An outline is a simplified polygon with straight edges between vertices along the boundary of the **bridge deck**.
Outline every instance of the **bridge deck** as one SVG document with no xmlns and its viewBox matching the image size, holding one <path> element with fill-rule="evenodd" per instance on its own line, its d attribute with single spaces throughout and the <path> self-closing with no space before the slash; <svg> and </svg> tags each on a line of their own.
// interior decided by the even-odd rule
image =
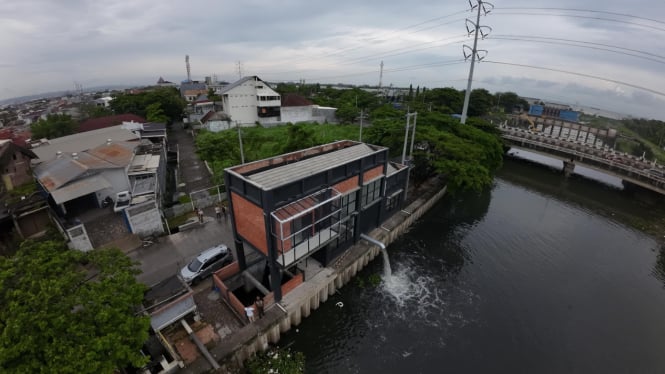
<svg viewBox="0 0 665 374">
<path fill-rule="evenodd" d="M 510 146 L 536 152 L 565 161 L 573 161 L 578 164 L 615 176 L 661 194 L 665 194 L 665 167 L 624 153 L 620 153 L 605 147 L 557 138 L 543 133 L 505 126 L 501 126 L 503 140 Z"/>
</svg>

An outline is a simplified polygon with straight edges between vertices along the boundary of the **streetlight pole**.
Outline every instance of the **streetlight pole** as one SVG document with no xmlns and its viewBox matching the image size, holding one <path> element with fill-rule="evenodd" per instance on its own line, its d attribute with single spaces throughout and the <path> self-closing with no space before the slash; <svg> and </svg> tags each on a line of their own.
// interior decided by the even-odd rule
<svg viewBox="0 0 665 374">
<path fill-rule="evenodd" d="M 234 121 L 236 122 L 236 126 L 238 133 L 239 141 L 239 145 L 241 157 L 241 163 L 244 164 L 245 162 L 244 156 L 243 145 L 239 123 L 238 121 Z"/>
<path fill-rule="evenodd" d="M 363 125 L 364 109 L 361 109 L 360 117 L 360 121 L 359 138 L 359 142 L 362 142 L 362 133 Z"/>
</svg>

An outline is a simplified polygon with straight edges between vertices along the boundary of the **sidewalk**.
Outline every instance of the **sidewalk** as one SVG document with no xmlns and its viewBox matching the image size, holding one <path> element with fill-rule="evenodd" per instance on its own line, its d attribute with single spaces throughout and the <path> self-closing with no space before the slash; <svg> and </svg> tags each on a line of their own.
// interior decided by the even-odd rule
<svg viewBox="0 0 665 374">
<path fill-rule="evenodd" d="M 210 187 L 214 185 L 211 177 L 203 161 L 198 156 L 196 152 L 195 142 L 191 134 L 191 130 L 183 129 L 182 124 L 178 122 L 173 124 L 169 133 L 169 142 L 173 148 L 178 147 L 180 160 L 179 170 L 180 176 L 180 183 L 185 183 L 183 192 L 189 193 Z"/>
</svg>

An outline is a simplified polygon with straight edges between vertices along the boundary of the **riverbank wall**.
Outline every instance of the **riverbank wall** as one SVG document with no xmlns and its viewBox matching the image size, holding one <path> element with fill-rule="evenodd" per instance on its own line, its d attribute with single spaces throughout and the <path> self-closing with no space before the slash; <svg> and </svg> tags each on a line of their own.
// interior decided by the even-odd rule
<svg viewBox="0 0 665 374">
<path fill-rule="evenodd" d="M 285 295 L 280 304 L 273 304 L 266 312 L 264 317 L 245 326 L 231 336 L 227 336 L 218 344 L 209 351 L 222 367 L 219 372 L 230 373 L 237 372 L 244 362 L 257 353 L 267 350 L 271 344 L 277 344 L 282 334 L 297 326 L 340 288 L 344 287 L 352 278 L 380 253 L 380 248 L 362 240 L 345 252 L 330 265 L 313 276 Z M 445 195 L 447 187 L 436 181 L 431 181 L 418 189 L 412 196 L 418 196 L 403 209 L 384 221 L 382 225 L 367 235 L 382 242 L 387 246 L 409 230 L 411 226 Z M 181 371 L 196 373 L 201 371 L 206 363 L 200 361 Z"/>
</svg>

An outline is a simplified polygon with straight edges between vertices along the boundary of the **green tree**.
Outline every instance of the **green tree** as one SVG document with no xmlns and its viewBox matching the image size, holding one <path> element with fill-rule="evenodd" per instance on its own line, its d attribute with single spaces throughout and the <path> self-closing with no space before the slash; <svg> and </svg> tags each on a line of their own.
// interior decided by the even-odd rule
<svg viewBox="0 0 665 374">
<path fill-rule="evenodd" d="M 159 102 L 155 102 L 147 106 L 146 111 L 146 117 L 147 121 L 151 122 L 162 123 L 166 123 L 170 120 L 164 113 Z"/>
<path fill-rule="evenodd" d="M 260 353 L 249 360 L 246 366 L 246 372 L 249 374 L 264 374 L 269 373 L 292 374 L 301 374 L 305 372 L 305 357 L 303 353 L 299 352 L 292 352 L 288 349 L 283 349 L 279 350 L 271 350 L 266 353 Z"/>
<path fill-rule="evenodd" d="M 172 87 L 161 87 L 153 90 L 136 94 L 122 93 L 115 95 L 113 100 L 110 102 L 110 106 L 116 114 L 131 113 L 145 117 L 148 115 L 148 107 L 152 104 L 158 103 L 163 113 L 167 118 L 168 123 L 179 120 L 182 116 L 187 103 L 180 96 L 179 91 Z"/>
<path fill-rule="evenodd" d="M 336 116 L 342 123 L 351 123 L 358 117 L 360 112 L 358 108 L 356 108 L 353 104 L 347 103 L 337 107 Z"/>
<path fill-rule="evenodd" d="M 63 114 L 49 114 L 46 119 L 41 119 L 31 125 L 32 138 L 46 138 L 51 139 L 73 134 L 77 128 L 77 123 L 73 120 L 71 116 Z"/>
<path fill-rule="evenodd" d="M 113 115 L 113 111 L 106 107 L 100 106 L 93 104 L 87 104 L 82 107 L 83 116 L 87 118 L 96 118 L 108 116 Z"/>
<path fill-rule="evenodd" d="M 134 280 L 136 272 L 130 259 L 117 249 L 102 249 L 84 253 L 68 249 L 62 242 L 50 241 L 24 241 L 14 257 L 0 259 L 0 368 L 1 372 L 34 373 L 114 373 L 117 369 L 131 365 L 139 367 L 147 362 L 139 351 L 148 336 L 149 321 L 147 317 L 137 316 L 137 306 L 141 303 L 145 287 Z"/>
<path fill-rule="evenodd" d="M 214 101 L 221 101 L 221 97 L 215 93 L 215 91 L 211 88 L 209 88 L 208 91 L 207 96 L 209 100 Z"/>
</svg>

